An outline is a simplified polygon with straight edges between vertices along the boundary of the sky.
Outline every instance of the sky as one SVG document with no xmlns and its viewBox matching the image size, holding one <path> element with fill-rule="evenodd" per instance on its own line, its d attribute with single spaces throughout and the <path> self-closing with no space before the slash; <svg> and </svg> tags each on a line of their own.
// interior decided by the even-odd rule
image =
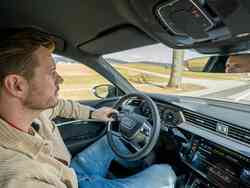
<svg viewBox="0 0 250 188">
<path fill-rule="evenodd" d="M 119 60 L 131 62 L 140 61 L 150 61 L 160 63 L 171 63 L 172 61 L 172 49 L 162 44 L 154 44 L 156 45 L 151 45 L 143 47 L 137 48 L 132 49 L 124 51 L 111 54 L 108 54 L 103 57 L 107 58 L 111 58 Z M 184 60 L 193 58 L 204 56 L 194 51 L 190 50 L 185 50 Z"/>
</svg>

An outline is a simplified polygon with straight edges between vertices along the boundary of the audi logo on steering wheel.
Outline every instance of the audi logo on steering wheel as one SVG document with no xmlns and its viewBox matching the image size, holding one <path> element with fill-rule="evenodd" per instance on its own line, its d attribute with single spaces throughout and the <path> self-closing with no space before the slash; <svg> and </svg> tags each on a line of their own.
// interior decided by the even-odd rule
<svg viewBox="0 0 250 188">
<path fill-rule="evenodd" d="M 135 127 L 136 123 L 134 120 L 124 117 L 121 122 L 121 126 L 125 127 L 129 129 L 133 129 Z"/>
</svg>

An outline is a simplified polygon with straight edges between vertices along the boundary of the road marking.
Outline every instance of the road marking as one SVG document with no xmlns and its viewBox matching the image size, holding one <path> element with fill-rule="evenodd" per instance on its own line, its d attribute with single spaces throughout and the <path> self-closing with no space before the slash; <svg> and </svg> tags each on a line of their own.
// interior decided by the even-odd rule
<svg viewBox="0 0 250 188">
<path fill-rule="evenodd" d="M 243 94 L 239 94 L 234 100 L 236 102 L 237 102 L 243 99 L 248 97 L 249 95 L 250 97 L 250 89 L 249 89 L 245 91 L 244 92 Z"/>
</svg>

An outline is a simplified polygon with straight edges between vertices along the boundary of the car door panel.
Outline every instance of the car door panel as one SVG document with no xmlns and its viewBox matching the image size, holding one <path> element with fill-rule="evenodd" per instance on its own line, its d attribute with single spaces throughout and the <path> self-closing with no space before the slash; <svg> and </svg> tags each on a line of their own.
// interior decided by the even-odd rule
<svg viewBox="0 0 250 188">
<path fill-rule="evenodd" d="M 105 134 L 106 125 L 104 122 L 100 122 L 91 120 L 77 120 L 65 118 L 58 117 L 53 120 L 57 124 L 62 137 L 67 147 L 73 156 L 74 155 L 81 151 L 86 147 L 98 139 Z M 112 107 L 115 102 L 116 102 L 117 98 L 111 98 L 113 99 L 108 98 L 110 99 L 97 100 L 87 101 L 78 101 L 82 104 L 90 106 L 94 108 L 99 108 L 103 106 L 107 106 Z"/>
<path fill-rule="evenodd" d="M 74 120 L 64 119 L 60 118 L 60 120 L 64 120 L 64 122 L 58 124 L 58 128 L 65 143 L 67 147 L 73 156 L 74 155 L 81 151 L 86 147 L 98 139 L 105 134 L 106 126 L 104 122 L 90 121 Z"/>
</svg>

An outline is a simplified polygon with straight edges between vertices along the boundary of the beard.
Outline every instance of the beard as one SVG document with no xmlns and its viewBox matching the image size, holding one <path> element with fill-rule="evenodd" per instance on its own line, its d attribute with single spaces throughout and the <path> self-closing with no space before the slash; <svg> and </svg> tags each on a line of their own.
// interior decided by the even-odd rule
<svg viewBox="0 0 250 188">
<path fill-rule="evenodd" d="M 33 90 L 34 91 L 29 92 L 27 96 L 23 102 L 23 105 L 28 108 L 32 110 L 41 111 L 51 108 L 54 108 L 58 103 L 58 99 L 56 93 L 58 92 L 55 92 L 55 95 L 48 97 L 45 96 L 47 95 L 42 95 L 42 92 L 37 92 Z"/>
<path fill-rule="evenodd" d="M 51 102 L 49 101 L 45 103 L 46 102 L 42 103 L 35 103 L 34 101 L 30 100 L 26 100 L 24 103 L 24 105 L 30 109 L 34 110 L 41 111 L 51 108 L 53 108 L 58 104 L 58 100 L 55 101 L 57 102 Z"/>
</svg>

